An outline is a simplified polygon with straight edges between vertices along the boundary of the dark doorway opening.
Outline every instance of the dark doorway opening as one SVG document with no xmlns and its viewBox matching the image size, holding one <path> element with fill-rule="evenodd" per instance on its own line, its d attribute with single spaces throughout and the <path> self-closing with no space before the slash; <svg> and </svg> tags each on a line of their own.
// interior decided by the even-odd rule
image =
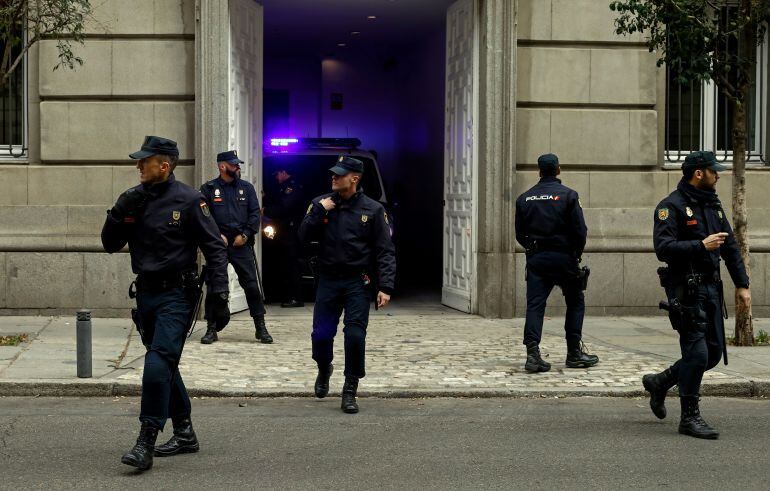
<svg viewBox="0 0 770 491">
<path fill-rule="evenodd" d="M 264 112 L 265 144 L 263 181 L 265 193 L 276 193 L 276 178 L 271 167 L 271 153 L 291 150 L 280 146 L 288 139 L 310 137 L 360 139 L 359 157 L 373 159 L 381 177 L 382 196 L 393 219 L 398 264 L 397 285 L 398 297 L 440 302 L 443 266 L 443 170 L 444 134 L 445 24 L 446 10 L 453 0 L 422 0 L 418 2 L 386 2 L 371 0 L 264 0 L 264 79 L 265 95 Z M 301 184 L 306 204 L 330 183 L 320 183 L 314 161 L 297 158 L 293 177 Z M 263 236 L 266 294 L 272 302 L 281 300 L 279 256 Z"/>
</svg>

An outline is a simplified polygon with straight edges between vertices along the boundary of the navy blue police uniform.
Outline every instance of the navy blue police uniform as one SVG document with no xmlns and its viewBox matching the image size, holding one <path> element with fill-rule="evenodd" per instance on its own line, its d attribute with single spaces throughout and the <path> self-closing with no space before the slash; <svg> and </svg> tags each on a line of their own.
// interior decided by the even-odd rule
<svg viewBox="0 0 770 491">
<path fill-rule="evenodd" d="M 713 189 L 699 189 L 692 185 L 683 177 L 676 189 L 657 205 L 654 215 L 653 239 L 656 256 L 668 266 L 658 270 L 669 304 L 669 317 L 673 328 L 678 331 L 682 358 L 660 375 L 645 376 L 645 387 L 653 392 L 663 393 L 678 383 L 680 398 L 697 400 L 704 372 L 716 366 L 723 357 L 726 364 L 727 357 L 724 327 L 725 309 L 722 283 L 720 275 L 720 264 L 723 259 L 735 286 L 739 288 L 749 288 L 749 280 L 740 250 L 719 198 Z M 716 172 L 726 169 L 716 162 L 713 152 L 694 152 L 685 159 L 683 169 L 711 169 Z M 708 251 L 702 241 L 710 235 L 722 232 L 729 234 L 722 245 L 714 251 Z M 661 398 L 659 407 L 652 407 L 656 414 L 665 416 Z"/>
<path fill-rule="evenodd" d="M 344 311 L 344 344 L 346 385 L 350 381 L 357 385 L 357 380 L 365 376 L 365 341 L 371 301 L 377 290 L 390 295 L 394 290 L 396 268 L 395 249 L 391 239 L 388 217 L 382 204 L 366 196 L 360 189 L 346 201 L 338 193 L 328 193 L 313 199 L 299 228 L 299 235 L 303 244 L 318 240 L 320 247 L 318 262 L 318 281 L 312 331 L 312 356 L 318 365 L 320 374 L 330 367 L 333 359 L 333 343 L 340 317 Z M 331 171 L 341 176 L 351 172 L 363 173 L 363 165 L 359 160 L 347 157 L 341 157 Z M 320 201 L 329 196 L 337 205 L 327 213 Z"/>
<path fill-rule="evenodd" d="M 527 308 L 523 342 L 529 348 L 536 349 L 541 340 L 544 316 L 547 299 L 554 287 L 560 286 L 567 306 L 565 322 L 565 333 L 569 352 L 579 351 L 582 335 L 582 327 L 585 309 L 584 297 L 579 276 L 579 262 L 586 244 L 587 230 L 578 193 L 566 186 L 556 177 L 559 164 L 556 155 L 548 154 L 540 157 L 538 163 L 542 176 L 537 184 L 519 196 L 516 202 L 515 231 L 517 241 L 526 251 Z M 540 371 L 547 371 L 551 366 L 545 363 Z"/>
<path fill-rule="evenodd" d="M 253 185 L 235 174 L 232 181 L 228 183 L 220 177 L 211 180 L 202 185 L 200 190 L 209 207 L 222 235 L 227 239 L 227 258 L 237 274 L 238 280 L 245 294 L 250 313 L 259 332 L 264 325 L 265 312 L 264 301 L 258 280 L 257 266 L 253 246 L 260 233 L 261 214 L 259 201 Z M 235 151 L 228 151 L 217 154 L 217 162 L 227 162 L 239 167 L 242 162 Z M 246 242 L 243 246 L 234 246 L 237 236 L 243 236 Z M 259 339 L 269 342 L 264 335 L 258 335 Z M 206 312 L 208 312 L 209 302 L 207 294 L 206 305 Z"/>
<path fill-rule="evenodd" d="M 205 256 L 209 289 L 219 296 L 217 316 L 222 323 L 229 317 L 229 312 L 225 314 L 228 289 L 225 248 L 205 200 L 197 190 L 176 180 L 173 171 L 166 181 L 151 185 L 141 184 L 124 192 L 107 215 L 101 234 L 104 251 L 115 254 L 128 244 L 133 272 L 137 275 L 135 284 L 137 308 L 133 314 L 147 350 L 143 372 L 140 420 L 144 427 L 162 431 L 168 418 L 172 418 L 176 430 L 179 421 L 189 420 L 191 410 L 190 401 L 178 367 L 189 325 L 199 298 L 197 279 L 197 252 L 199 247 Z M 168 139 L 150 136 L 146 138 L 141 150 L 130 155 L 131 159 L 141 159 L 157 155 L 179 156 L 176 143 Z"/>
<path fill-rule="evenodd" d="M 280 274 L 283 283 L 282 294 L 284 301 L 282 305 L 286 307 L 302 306 L 301 297 L 301 270 L 302 262 L 301 249 L 298 234 L 299 226 L 302 220 L 306 202 L 303 196 L 303 187 L 292 177 L 280 184 L 275 192 L 265 196 L 264 214 L 273 221 L 277 230 L 275 238 L 279 258 Z"/>
</svg>

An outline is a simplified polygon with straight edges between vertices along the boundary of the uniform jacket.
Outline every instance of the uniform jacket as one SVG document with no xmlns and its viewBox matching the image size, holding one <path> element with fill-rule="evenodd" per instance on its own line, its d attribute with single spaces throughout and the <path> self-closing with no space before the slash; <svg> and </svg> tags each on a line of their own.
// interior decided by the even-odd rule
<svg viewBox="0 0 770 491">
<path fill-rule="evenodd" d="M 228 292 L 227 262 L 226 249 L 207 205 L 200 193 L 193 188 L 175 180 L 173 173 L 167 181 L 152 186 L 140 185 L 135 188 L 147 190 L 151 196 L 141 216 L 134 222 L 117 220 L 108 214 L 101 233 L 102 244 L 107 253 L 118 252 L 128 243 L 132 265 L 134 274 L 145 274 L 172 275 L 196 268 L 197 252 L 199 246 L 204 255 L 209 273 L 209 286 L 214 293 Z"/>
<path fill-rule="evenodd" d="M 525 249 L 529 249 L 533 241 L 537 242 L 538 250 L 552 250 L 568 252 L 578 257 L 584 252 L 587 236 L 587 229 L 577 192 L 561 184 L 560 180 L 552 176 L 545 176 L 534 186 L 519 196 L 516 202 L 515 231 L 517 240 Z"/>
<path fill-rule="evenodd" d="M 264 211 L 265 215 L 276 222 L 279 226 L 279 233 L 277 237 L 282 237 L 280 230 L 285 227 L 298 228 L 303 216 L 307 202 L 303 198 L 303 188 L 293 179 L 289 179 L 278 187 L 278 192 L 265 197 L 265 207 Z"/>
<path fill-rule="evenodd" d="M 260 213 L 260 207 L 256 192 L 252 184 L 239 178 L 227 183 L 218 177 L 201 185 L 201 192 L 209 206 L 213 217 L 219 228 L 220 232 L 228 238 L 229 243 L 232 243 L 233 238 L 241 234 L 246 236 L 249 243 L 253 242 L 252 238 L 259 235 L 261 218 Z"/>
<path fill-rule="evenodd" d="M 368 197 L 360 190 L 348 200 L 342 200 L 338 193 L 330 193 L 314 198 L 309 206 L 299 229 L 300 240 L 305 244 L 317 239 L 320 243 L 319 265 L 322 271 L 356 274 L 370 271 L 373 266 L 378 276 L 380 290 L 387 294 L 391 294 L 394 288 L 396 267 L 395 248 L 391 239 L 387 214 L 382 204 Z M 328 213 L 319 202 L 326 197 L 332 197 L 338 205 Z"/>
<path fill-rule="evenodd" d="M 735 287 L 749 287 L 749 281 L 741 255 L 730 224 L 716 193 L 697 189 L 683 180 L 671 194 L 660 202 L 655 210 L 653 234 L 654 246 L 658 259 L 668 264 L 673 275 L 684 275 L 691 272 L 710 275 L 720 271 L 720 258 L 724 260 Z M 702 242 L 707 236 L 718 232 L 725 232 L 729 234 L 722 246 L 714 251 L 707 251 Z"/>
</svg>

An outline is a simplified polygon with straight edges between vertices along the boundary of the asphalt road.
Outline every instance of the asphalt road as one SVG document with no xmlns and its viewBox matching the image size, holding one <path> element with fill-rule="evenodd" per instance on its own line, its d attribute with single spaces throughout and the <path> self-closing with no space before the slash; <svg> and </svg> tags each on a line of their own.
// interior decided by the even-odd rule
<svg viewBox="0 0 770 491">
<path fill-rule="evenodd" d="M 193 401 L 193 419 L 201 444 L 200 453 L 155 460 L 154 468 L 140 475 L 119 462 L 121 454 L 132 446 L 138 427 L 138 399 L 0 398 L 0 489 L 59 489 L 72 488 L 129 489 L 135 487 L 161 489 L 373 489 L 558 489 L 592 488 L 767 489 L 770 481 L 770 401 L 708 398 L 701 403 L 707 420 L 723 433 L 719 441 L 698 440 L 677 434 L 678 401 L 671 399 L 669 418 L 661 423 L 650 414 L 645 400 L 588 398 L 564 399 L 363 399 L 359 415 L 341 414 L 338 399 L 210 399 Z M 170 427 L 158 439 L 164 441 L 170 434 Z"/>
</svg>

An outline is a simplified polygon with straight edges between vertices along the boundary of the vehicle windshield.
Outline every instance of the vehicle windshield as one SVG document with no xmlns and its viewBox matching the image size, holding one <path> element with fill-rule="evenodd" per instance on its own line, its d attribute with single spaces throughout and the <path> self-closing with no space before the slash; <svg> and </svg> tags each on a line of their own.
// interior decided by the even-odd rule
<svg viewBox="0 0 770 491">
<path fill-rule="evenodd" d="M 274 154 L 264 156 L 263 162 L 265 191 L 269 194 L 277 184 L 272 174 L 278 169 L 286 168 L 296 182 L 302 186 L 304 194 L 308 200 L 320 195 L 331 192 L 331 181 L 329 169 L 334 166 L 337 160 L 337 155 Z M 359 187 L 366 195 L 375 200 L 382 201 L 383 193 L 373 159 L 356 155 L 355 158 L 364 162 L 364 171 Z"/>
</svg>

